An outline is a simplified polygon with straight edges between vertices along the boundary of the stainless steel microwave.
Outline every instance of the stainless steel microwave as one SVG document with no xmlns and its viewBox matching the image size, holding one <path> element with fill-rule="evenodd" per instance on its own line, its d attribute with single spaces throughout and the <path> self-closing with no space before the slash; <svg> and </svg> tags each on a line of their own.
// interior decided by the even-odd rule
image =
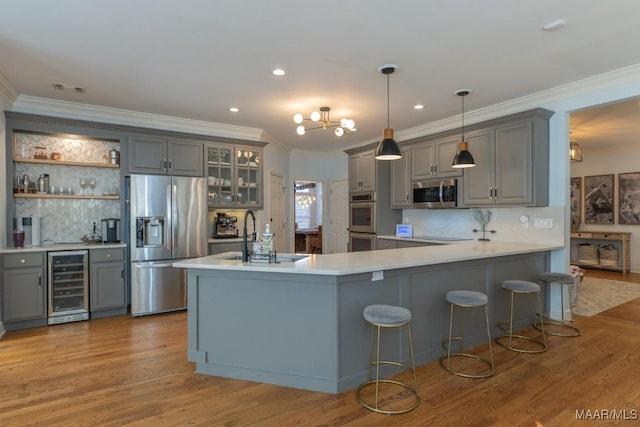
<svg viewBox="0 0 640 427">
<path fill-rule="evenodd" d="M 419 181 L 413 182 L 412 188 L 413 194 L 413 208 L 455 208 L 457 205 L 457 179 L 444 179 L 440 180 Z"/>
</svg>

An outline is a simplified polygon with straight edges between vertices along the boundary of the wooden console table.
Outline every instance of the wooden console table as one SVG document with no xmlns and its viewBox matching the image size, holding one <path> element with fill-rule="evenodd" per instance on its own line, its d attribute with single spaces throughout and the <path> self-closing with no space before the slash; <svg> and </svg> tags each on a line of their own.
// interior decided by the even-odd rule
<svg viewBox="0 0 640 427">
<path fill-rule="evenodd" d="M 571 241 L 570 256 L 572 264 L 587 268 L 592 268 L 606 270 L 619 271 L 624 273 L 630 271 L 630 237 L 631 233 L 627 232 L 614 232 L 592 231 L 586 231 L 584 232 L 574 232 L 570 233 Z M 613 244 L 619 251 L 618 266 L 609 266 L 593 263 L 581 263 L 578 259 L 578 245 L 581 243 L 604 244 Z"/>
</svg>

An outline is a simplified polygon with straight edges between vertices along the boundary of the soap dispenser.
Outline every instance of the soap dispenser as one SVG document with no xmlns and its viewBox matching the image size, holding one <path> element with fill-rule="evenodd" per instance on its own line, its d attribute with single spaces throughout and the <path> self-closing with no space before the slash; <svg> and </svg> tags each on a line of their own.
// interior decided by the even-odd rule
<svg viewBox="0 0 640 427">
<path fill-rule="evenodd" d="M 270 224 L 268 223 L 266 224 L 265 225 L 265 229 L 263 233 L 262 234 L 262 239 L 263 253 L 269 254 L 273 252 L 273 234 L 270 229 Z"/>
</svg>

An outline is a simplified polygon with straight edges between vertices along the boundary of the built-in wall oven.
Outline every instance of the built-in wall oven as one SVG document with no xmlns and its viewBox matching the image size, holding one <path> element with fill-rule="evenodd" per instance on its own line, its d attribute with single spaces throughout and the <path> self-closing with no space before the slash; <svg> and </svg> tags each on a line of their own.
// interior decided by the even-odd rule
<svg viewBox="0 0 640 427">
<path fill-rule="evenodd" d="M 376 203 L 374 191 L 369 193 L 359 193 L 350 195 L 349 217 L 349 231 L 355 233 L 376 233 Z"/>
<path fill-rule="evenodd" d="M 357 233 L 349 232 L 349 252 L 362 251 L 370 251 L 376 249 L 376 233 Z"/>
<path fill-rule="evenodd" d="M 350 252 L 374 250 L 376 241 L 376 194 L 373 192 L 361 193 L 350 194 L 349 215 L 349 243 L 348 247 Z"/>
</svg>

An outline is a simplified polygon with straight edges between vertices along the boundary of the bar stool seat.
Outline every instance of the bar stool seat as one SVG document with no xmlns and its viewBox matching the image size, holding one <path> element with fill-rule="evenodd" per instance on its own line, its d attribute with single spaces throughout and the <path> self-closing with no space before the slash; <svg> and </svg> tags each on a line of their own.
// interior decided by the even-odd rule
<svg viewBox="0 0 640 427">
<path fill-rule="evenodd" d="M 399 414 L 411 411 L 419 405 L 419 396 L 411 331 L 411 311 L 403 307 L 380 304 L 366 306 L 363 312 L 363 317 L 371 326 L 369 361 L 369 371 L 368 380 L 359 386 L 357 393 L 357 399 L 362 406 L 377 413 L 390 414 Z M 408 340 L 412 367 L 399 361 L 387 360 L 380 360 L 381 334 L 381 328 L 400 328 L 407 327 Z M 408 406 L 399 409 L 391 408 L 384 408 L 380 406 L 381 401 L 379 397 L 381 384 L 391 384 L 405 388 L 412 399 Z M 387 365 L 400 367 L 413 372 L 414 387 L 407 383 L 386 378 L 380 379 L 380 365 Z M 369 385 L 375 385 L 375 402 L 366 402 L 362 394 Z M 377 330 L 376 345 L 376 359 L 373 361 L 374 334 Z M 375 378 L 372 373 L 372 366 L 376 367 Z M 393 403 L 398 399 L 386 399 Z M 402 396 L 408 394 L 403 391 Z"/>
<path fill-rule="evenodd" d="M 565 305 L 564 300 L 565 286 L 568 292 L 570 291 L 569 286 L 574 284 L 575 279 L 571 274 L 554 272 L 542 272 L 539 277 L 540 283 L 549 285 L 553 283 L 561 285 L 561 319 L 559 320 L 543 316 L 541 311 L 540 314 L 541 322 L 534 324 L 535 329 L 543 330 L 545 324 L 553 328 L 547 328 L 546 333 L 550 335 L 565 337 L 576 337 L 581 335 L 581 331 L 573 325 L 573 319 L 565 319 L 564 310 Z M 571 310 L 571 306 L 569 303 L 569 310 Z M 554 328 L 560 330 L 553 330 Z"/>
<path fill-rule="evenodd" d="M 496 338 L 496 343 L 512 351 L 524 353 L 541 353 L 547 350 L 546 338 L 542 322 L 540 294 L 540 288 L 539 284 L 533 282 L 521 280 L 506 280 L 502 282 L 501 287 L 510 292 L 509 305 L 509 319 L 498 322 L 498 327 L 506 334 Z M 520 334 L 513 334 L 514 298 L 515 294 L 536 294 L 537 300 L 536 315 L 540 317 L 542 328 L 542 340 Z M 536 348 L 532 348 L 522 345 L 524 340 L 533 343 Z M 519 344 L 515 344 L 514 339 L 521 342 Z"/>
<path fill-rule="evenodd" d="M 455 290 L 446 292 L 445 301 L 450 304 L 450 320 L 448 340 L 442 341 L 443 348 L 447 351 L 446 355 L 440 358 L 440 363 L 443 368 L 449 372 L 456 375 L 468 378 L 485 378 L 491 376 L 495 373 L 495 366 L 493 356 L 487 307 L 488 303 L 488 297 L 484 293 L 466 290 Z M 485 358 L 477 355 L 464 352 L 464 309 L 484 308 L 486 324 L 486 329 L 489 346 L 489 358 Z M 452 359 L 469 358 L 488 364 L 490 368 L 488 372 L 474 373 L 451 367 Z M 461 312 L 461 331 L 460 336 L 453 337 L 453 329 L 454 309 L 456 306 Z M 452 352 L 451 347 L 452 341 L 460 342 L 460 352 Z"/>
</svg>

